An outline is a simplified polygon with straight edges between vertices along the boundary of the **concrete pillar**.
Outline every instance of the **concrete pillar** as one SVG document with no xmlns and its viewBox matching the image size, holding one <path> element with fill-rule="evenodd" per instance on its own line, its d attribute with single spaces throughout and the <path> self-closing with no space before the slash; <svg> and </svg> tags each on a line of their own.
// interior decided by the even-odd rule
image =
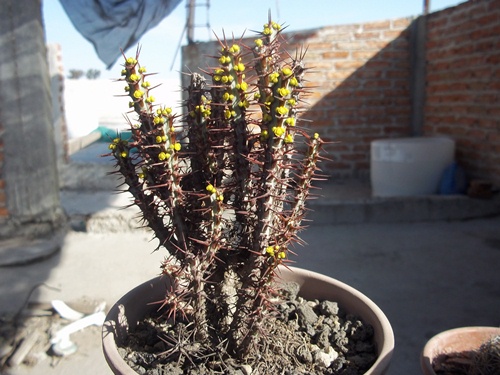
<svg viewBox="0 0 500 375">
<path fill-rule="evenodd" d="M 59 191 L 49 74 L 40 0 L 3 0 L 0 9 L 0 50 L 2 54 L 0 61 L 0 153 L 0 189 L 3 189 L 3 208 L 0 212 L 0 238 L 19 236 L 39 237 L 53 232 L 61 226 L 64 220 L 59 197 Z"/>
</svg>

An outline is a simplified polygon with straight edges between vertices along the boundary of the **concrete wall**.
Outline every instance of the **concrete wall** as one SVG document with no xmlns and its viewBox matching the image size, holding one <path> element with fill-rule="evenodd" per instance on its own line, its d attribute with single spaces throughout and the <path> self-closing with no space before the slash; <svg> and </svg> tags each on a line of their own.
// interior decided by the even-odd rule
<svg viewBox="0 0 500 375">
<path fill-rule="evenodd" d="M 457 157 L 471 178 L 488 180 L 500 186 L 500 0 L 477 0 L 464 3 L 458 6 L 428 15 L 427 64 L 427 82 L 424 132 L 428 135 L 440 134 L 452 136 L 457 142 Z"/>
<path fill-rule="evenodd" d="M 30 0 L 3 0 L 0 9 L 0 49 L 2 53 L 0 64 L 0 125 L 2 131 L 0 141 L 0 237 L 18 235 L 39 235 L 49 233 L 60 223 L 62 216 L 60 207 L 50 88 L 50 83 L 43 26 L 41 16 L 41 2 Z"/>
</svg>

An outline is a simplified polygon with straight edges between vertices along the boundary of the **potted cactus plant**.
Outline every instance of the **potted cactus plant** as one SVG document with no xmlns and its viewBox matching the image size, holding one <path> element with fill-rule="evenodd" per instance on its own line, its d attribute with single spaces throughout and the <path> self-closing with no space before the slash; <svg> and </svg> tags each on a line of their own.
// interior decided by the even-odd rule
<svg viewBox="0 0 500 375">
<path fill-rule="evenodd" d="M 154 325 L 158 337 L 136 361 L 160 363 L 166 358 L 177 364 L 171 373 L 194 373 L 195 369 L 203 368 L 199 373 L 232 373 L 229 368 L 247 373 L 280 373 L 298 366 L 306 373 L 334 373 L 334 366 L 345 369 L 349 360 L 337 360 L 339 351 L 355 357 L 347 348 L 335 351 L 328 343 L 321 345 L 314 341 L 317 335 L 307 333 L 283 317 L 313 315 L 311 326 L 326 318 L 313 319 L 328 308 L 304 303 L 301 311 L 288 312 L 281 301 L 295 293 L 283 291 L 286 280 L 296 281 L 300 287 L 299 296 L 308 290 L 310 298 L 333 298 L 351 313 L 360 313 L 371 326 L 364 331 L 375 354 L 361 373 L 382 373 L 387 368 L 394 344 L 391 328 L 382 312 L 367 298 L 343 284 L 323 276 L 288 267 L 293 242 L 301 242 L 297 234 L 303 227 L 301 223 L 313 180 L 322 177 L 317 173 L 324 141 L 317 134 L 309 135 L 299 123 L 305 93 L 303 53 L 291 56 L 284 52 L 280 25 L 269 19 L 250 49 L 239 42 L 221 40 L 215 66 L 204 72 L 211 82 L 200 74 L 192 73 L 184 105 L 184 116 L 176 115 L 171 108 L 156 105 L 146 70 L 139 62 L 139 56 L 126 57 L 122 74 L 136 119 L 130 121 L 131 139 L 115 138 L 109 146 L 116 161 L 116 168 L 142 214 L 142 218 L 167 253 L 161 268 L 161 276 L 136 288 L 114 306 L 103 329 L 103 340 L 106 359 L 115 373 L 136 373 L 123 360 L 115 345 L 137 339 L 131 331 L 138 328 L 149 329 Z M 344 314 L 342 322 L 332 316 L 331 326 L 345 325 L 351 334 L 360 320 L 350 320 Z M 314 348 L 306 354 L 301 353 L 301 348 Z M 310 283 L 311 277 L 318 279 L 319 284 Z M 343 341 L 326 333 L 334 341 Z M 315 363 L 310 357 L 319 357 Z"/>
</svg>

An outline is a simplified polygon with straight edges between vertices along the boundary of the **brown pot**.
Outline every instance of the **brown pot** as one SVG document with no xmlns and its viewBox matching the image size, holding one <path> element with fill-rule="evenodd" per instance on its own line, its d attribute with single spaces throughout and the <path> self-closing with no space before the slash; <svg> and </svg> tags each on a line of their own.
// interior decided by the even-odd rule
<svg viewBox="0 0 500 375">
<path fill-rule="evenodd" d="M 500 335 L 500 328 L 494 327 L 463 327 L 445 331 L 438 334 L 429 340 L 426 344 L 421 355 L 421 367 L 424 375 L 437 375 L 433 368 L 433 362 L 442 354 L 457 352 L 472 351 L 479 349 L 482 344 L 495 336 Z"/>
<path fill-rule="evenodd" d="M 285 281 L 294 281 L 300 285 L 300 294 L 303 298 L 310 299 L 330 300 L 337 302 L 348 312 L 359 316 L 367 323 L 373 325 L 379 358 L 365 374 L 382 375 L 388 369 L 394 348 L 394 337 L 392 328 L 387 318 L 377 305 L 364 295 L 355 289 L 335 279 L 313 272 L 291 267 L 289 269 L 281 268 L 280 272 L 281 278 Z M 151 310 L 156 307 L 147 304 L 160 300 L 165 289 L 167 278 L 156 278 L 138 286 L 120 299 L 110 310 L 104 323 L 102 333 L 103 351 L 107 362 L 114 374 L 131 375 L 137 374 L 126 363 L 118 352 L 117 346 L 127 335 L 128 329 L 133 326 Z"/>
</svg>

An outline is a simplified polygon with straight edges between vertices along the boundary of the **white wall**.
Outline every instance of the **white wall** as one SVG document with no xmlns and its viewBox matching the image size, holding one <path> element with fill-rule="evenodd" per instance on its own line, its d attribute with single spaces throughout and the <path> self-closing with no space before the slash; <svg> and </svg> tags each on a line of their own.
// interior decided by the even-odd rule
<svg viewBox="0 0 500 375">
<path fill-rule="evenodd" d="M 123 116 L 128 110 L 129 97 L 123 96 L 125 83 L 102 79 L 92 80 L 82 78 L 77 80 L 71 79 L 65 79 L 64 85 L 65 89 L 64 93 L 65 111 L 69 139 L 71 139 L 83 136 L 89 134 L 99 126 L 108 127 L 112 129 L 127 129 L 128 125 Z M 179 107 L 181 96 L 179 87 L 180 81 L 155 81 L 153 76 L 150 80 L 153 87 L 159 83 L 163 84 L 150 93 L 155 97 L 158 104 L 169 106 L 175 108 Z"/>
</svg>

